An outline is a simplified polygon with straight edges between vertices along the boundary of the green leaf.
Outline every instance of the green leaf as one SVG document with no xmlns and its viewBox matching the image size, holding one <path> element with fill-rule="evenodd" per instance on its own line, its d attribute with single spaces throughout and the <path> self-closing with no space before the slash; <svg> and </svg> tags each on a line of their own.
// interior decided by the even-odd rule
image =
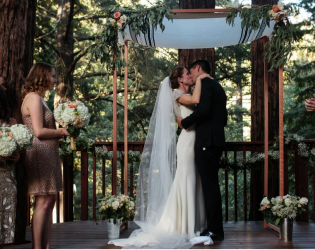
<svg viewBox="0 0 315 250">
<path fill-rule="evenodd" d="M 275 222 L 275 225 L 278 226 L 281 220 L 281 218 L 277 218 Z"/>
</svg>

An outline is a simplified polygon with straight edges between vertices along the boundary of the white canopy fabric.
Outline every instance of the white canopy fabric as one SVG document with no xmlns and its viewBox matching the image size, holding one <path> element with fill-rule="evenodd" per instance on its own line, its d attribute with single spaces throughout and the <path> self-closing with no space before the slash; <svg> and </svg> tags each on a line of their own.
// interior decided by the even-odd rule
<svg viewBox="0 0 315 250">
<path fill-rule="evenodd" d="M 240 44 L 253 41 L 265 36 L 270 37 L 275 23 L 275 21 L 270 21 L 270 28 L 262 21 L 260 27 L 258 30 L 251 31 L 245 28 L 241 29 L 241 19 L 239 16 L 235 18 L 235 25 L 233 26 L 226 23 L 226 13 L 178 13 L 173 15 L 173 21 L 166 18 L 164 18 L 163 24 L 165 25 L 165 29 L 163 32 L 159 27 L 155 31 L 152 27 L 147 34 L 140 33 L 140 35 L 135 36 L 129 27 L 126 26 L 124 38 L 120 32 L 119 35 L 119 41 L 122 45 L 126 41 L 132 41 L 139 44 L 152 47 L 161 47 L 179 49 L 188 49 L 211 48 L 229 46 Z"/>
</svg>

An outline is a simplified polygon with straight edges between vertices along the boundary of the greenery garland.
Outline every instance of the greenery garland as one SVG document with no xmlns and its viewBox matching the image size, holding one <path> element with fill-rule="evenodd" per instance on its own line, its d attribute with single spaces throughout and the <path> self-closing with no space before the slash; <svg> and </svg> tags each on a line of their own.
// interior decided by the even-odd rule
<svg viewBox="0 0 315 250">
<path fill-rule="evenodd" d="M 140 7 L 136 10 L 127 7 L 125 8 L 115 7 L 106 9 L 102 13 L 106 20 L 106 24 L 102 26 L 100 35 L 96 37 L 96 43 L 90 46 L 89 51 L 92 57 L 99 58 L 109 71 L 114 68 L 121 70 L 125 63 L 122 54 L 122 48 L 118 42 L 118 32 L 124 33 L 125 29 L 128 25 L 136 36 L 141 32 L 145 34 L 149 32 L 150 24 L 155 29 L 159 26 L 162 30 L 166 29 L 163 23 L 164 16 L 171 20 L 171 9 L 161 2 L 158 2 L 151 7 Z M 285 5 L 279 1 L 278 5 L 270 5 L 256 6 L 253 8 L 246 6 L 242 6 L 235 8 L 231 8 L 227 16 L 226 21 L 228 24 L 234 26 L 234 22 L 240 10 L 239 16 L 242 19 L 241 28 L 247 28 L 251 31 L 260 29 L 261 21 L 266 23 L 269 28 L 271 20 L 276 21 L 272 34 L 272 39 L 268 41 L 265 47 L 264 60 L 268 60 L 271 65 L 269 71 L 272 71 L 285 63 L 291 55 L 291 45 L 297 38 L 296 32 L 294 26 L 289 23 L 288 16 L 293 13 L 297 13 L 293 5 Z"/>
<path fill-rule="evenodd" d="M 269 71 L 272 71 L 277 68 L 281 65 L 285 64 L 291 55 L 291 44 L 297 39 L 296 32 L 294 26 L 289 23 L 288 16 L 292 13 L 296 13 L 296 10 L 292 4 L 285 5 L 279 1 L 278 5 L 270 5 L 256 6 L 253 8 L 246 6 L 242 6 L 235 8 L 231 8 L 227 16 L 226 21 L 228 24 L 234 26 L 234 21 L 238 14 L 239 9 L 241 10 L 239 15 L 242 20 L 241 25 L 242 28 L 248 28 L 250 31 L 259 29 L 260 25 L 260 20 L 270 27 L 270 21 L 275 19 L 276 23 L 272 33 L 272 39 L 267 42 L 265 47 L 264 56 L 264 60 L 268 60 L 271 65 Z"/>
<path fill-rule="evenodd" d="M 100 34 L 96 39 L 96 43 L 90 46 L 89 51 L 91 54 L 91 58 L 100 58 L 101 63 L 104 63 L 109 70 L 114 68 L 121 69 L 125 64 L 122 54 L 122 48 L 118 42 L 118 31 L 120 31 L 123 35 L 125 28 L 129 26 L 135 35 L 139 35 L 141 33 L 147 33 L 151 26 L 155 29 L 159 26 L 163 32 L 165 28 L 163 24 L 164 16 L 171 20 L 171 9 L 161 2 L 157 2 L 156 4 L 149 8 L 139 6 L 137 10 L 132 9 L 127 7 L 123 8 L 116 7 L 105 9 L 105 13 L 102 13 L 105 18 L 107 18 L 106 23 L 102 28 Z"/>
</svg>

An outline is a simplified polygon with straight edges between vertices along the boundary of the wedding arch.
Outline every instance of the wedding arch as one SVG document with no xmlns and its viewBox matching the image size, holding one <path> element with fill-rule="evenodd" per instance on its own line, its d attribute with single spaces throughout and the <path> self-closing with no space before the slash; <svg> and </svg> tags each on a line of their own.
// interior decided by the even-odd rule
<svg viewBox="0 0 315 250">
<path fill-rule="evenodd" d="M 253 41 L 262 38 L 265 42 L 265 52 L 262 58 L 264 62 L 264 114 L 265 129 L 264 150 L 265 154 L 264 171 L 264 194 L 268 197 L 268 152 L 268 106 L 268 72 L 279 67 L 279 192 L 280 196 L 284 196 L 284 155 L 283 120 L 283 65 L 291 54 L 291 45 L 294 41 L 295 36 L 294 31 L 287 16 L 295 10 L 292 6 L 280 3 L 276 6 L 266 5 L 254 8 L 244 6 L 230 9 L 179 9 L 171 10 L 161 3 L 149 8 L 135 10 L 128 8 L 112 8 L 106 12 L 107 21 L 101 32 L 99 39 L 99 46 L 91 47 L 90 52 L 101 60 L 113 73 L 113 171 L 117 171 L 117 71 L 124 67 L 124 165 L 128 167 L 128 111 L 127 107 L 128 101 L 128 41 L 151 47 L 162 47 L 178 49 L 191 49 L 221 47 L 235 45 Z M 117 179 L 112 180 L 113 194 L 117 193 Z M 279 228 L 264 221 L 264 228 L 270 227 L 279 232 Z M 124 181 L 124 193 L 127 194 L 128 182 Z M 125 167 L 123 176 L 127 177 L 127 168 Z M 268 62 L 271 66 L 268 70 Z"/>
</svg>

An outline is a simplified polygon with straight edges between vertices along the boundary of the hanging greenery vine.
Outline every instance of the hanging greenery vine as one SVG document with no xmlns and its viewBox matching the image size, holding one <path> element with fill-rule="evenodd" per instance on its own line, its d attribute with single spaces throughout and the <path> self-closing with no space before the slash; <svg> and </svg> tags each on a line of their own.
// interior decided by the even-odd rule
<svg viewBox="0 0 315 250">
<path fill-rule="evenodd" d="M 260 21 L 265 22 L 268 27 L 270 27 L 270 23 L 273 19 L 276 22 L 273 30 L 271 39 L 266 43 L 265 47 L 264 56 L 264 60 L 268 60 L 271 65 L 269 71 L 272 71 L 282 65 L 290 58 L 291 54 L 291 44 L 297 40 L 294 26 L 289 22 L 288 16 L 297 12 L 293 5 L 286 5 L 280 2 L 277 5 L 270 6 L 272 5 L 255 6 L 253 9 L 247 6 L 243 6 L 236 8 L 231 8 L 227 16 L 226 21 L 228 24 L 234 26 L 234 21 L 238 14 L 242 20 L 241 25 L 242 28 L 249 28 L 250 31 L 259 29 L 260 25 Z M 240 13 L 238 12 L 240 9 Z"/>
<path fill-rule="evenodd" d="M 105 64 L 108 70 L 114 68 L 121 69 L 125 64 L 122 54 L 122 46 L 119 45 L 118 40 L 118 31 L 120 31 L 123 35 L 125 28 L 129 26 L 135 35 L 139 35 L 141 31 L 145 35 L 152 26 L 155 30 L 159 26 L 163 32 L 165 28 L 163 24 L 164 16 L 171 20 L 171 9 L 161 2 L 157 2 L 156 4 L 149 8 L 139 6 L 137 10 L 129 8 L 123 8 L 115 7 L 107 9 L 101 14 L 106 18 L 106 24 L 103 26 L 99 35 L 96 39 L 96 43 L 89 48 L 92 58 L 100 59 L 101 63 Z"/>
</svg>

